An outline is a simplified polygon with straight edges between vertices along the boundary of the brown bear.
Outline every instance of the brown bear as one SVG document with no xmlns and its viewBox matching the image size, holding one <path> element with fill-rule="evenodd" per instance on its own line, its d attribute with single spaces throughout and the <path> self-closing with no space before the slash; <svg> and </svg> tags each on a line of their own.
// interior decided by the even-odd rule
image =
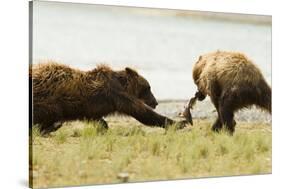
<svg viewBox="0 0 281 189">
<path fill-rule="evenodd" d="M 64 121 L 83 119 L 97 120 L 102 122 L 105 127 L 107 127 L 106 123 L 103 119 L 104 116 L 116 112 L 128 115 L 133 117 L 145 125 L 165 127 L 176 122 L 153 111 L 158 104 L 152 93 L 148 81 L 134 70 L 128 67 L 120 71 L 114 71 L 105 65 L 101 65 L 94 69 L 89 71 L 82 71 L 51 61 L 46 63 L 34 65 L 29 74 L 30 82 L 32 82 L 32 102 L 33 124 L 40 124 L 40 130 L 44 135 L 60 128 Z M 179 124 L 183 127 L 184 123 Z"/>
<path fill-rule="evenodd" d="M 217 111 L 218 117 L 211 129 L 215 131 L 220 131 L 224 124 L 231 135 L 235 130 L 236 123 L 234 119 L 234 112 L 242 108 L 246 108 L 252 105 L 256 105 L 261 108 L 266 110 L 271 114 L 271 88 L 267 83 L 258 67 L 242 53 L 218 51 L 200 56 L 193 69 L 193 78 L 196 85 L 197 85 L 198 91 L 190 103 L 194 103 L 194 98 L 203 101 L 208 94 Z M 182 115 L 189 117 L 189 106 Z"/>
</svg>

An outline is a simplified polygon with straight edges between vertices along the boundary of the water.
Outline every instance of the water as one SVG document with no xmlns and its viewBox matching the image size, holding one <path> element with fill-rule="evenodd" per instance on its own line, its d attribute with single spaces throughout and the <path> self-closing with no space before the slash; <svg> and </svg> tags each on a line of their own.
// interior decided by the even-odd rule
<svg viewBox="0 0 281 189">
<path fill-rule="evenodd" d="M 44 60 L 54 60 L 85 70 L 94 68 L 99 63 L 106 63 L 115 69 L 121 69 L 127 66 L 137 69 L 139 73 L 145 76 L 151 84 L 153 92 L 158 99 L 186 99 L 191 97 L 196 89 L 192 79 L 192 66 L 201 54 L 212 51 L 220 50 L 241 51 L 248 55 L 261 69 L 269 83 L 271 82 L 271 23 L 265 24 L 257 24 L 257 22 L 246 22 L 228 21 L 221 19 L 209 19 L 205 17 L 181 16 L 174 14 L 166 14 L 167 11 L 102 6 L 65 3 L 43 2 L 34 1 L 33 41 L 33 63 Z"/>
</svg>

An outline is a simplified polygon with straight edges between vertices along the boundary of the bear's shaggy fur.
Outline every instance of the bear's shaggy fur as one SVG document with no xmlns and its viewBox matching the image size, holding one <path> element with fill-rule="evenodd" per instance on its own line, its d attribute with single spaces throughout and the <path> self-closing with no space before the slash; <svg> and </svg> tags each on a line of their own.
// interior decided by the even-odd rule
<svg viewBox="0 0 281 189">
<path fill-rule="evenodd" d="M 197 99 L 203 100 L 208 94 L 218 113 L 218 117 L 212 128 L 215 132 L 220 130 L 224 124 L 230 133 L 234 132 L 236 123 L 234 119 L 234 112 L 242 108 L 246 108 L 252 105 L 256 105 L 261 108 L 266 110 L 271 114 L 271 88 L 266 82 L 263 76 L 257 66 L 243 54 L 234 52 L 224 52 L 218 51 L 201 56 L 194 66 L 193 71 L 193 79 L 198 88 L 198 92 L 196 94 Z"/>
<path fill-rule="evenodd" d="M 39 124 L 42 133 L 48 133 L 57 130 L 61 126 L 64 121 L 80 119 L 87 119 L 100 121 L 107 127 L 106 123 L 102 118 L 107 115 L 116 112 L 129 115 L 146 125 L 165 127 L 166 125 L 175 123 L 174 121 L 155 112 L 152 110 L 157 106 L 157 102 L 152 93 L 148 81 L 135 71 L 129 68 L 119 71 L 113 71 L 108 67 L 103 65 L 99 66 L 95 69 L 86 72 L 71 68 L 67 66 L 53 62 L 49 62 L 42 64 L 34 65 L 30 72 L 30 82 L 32 80 L 33 124 Z"/>
</svg>

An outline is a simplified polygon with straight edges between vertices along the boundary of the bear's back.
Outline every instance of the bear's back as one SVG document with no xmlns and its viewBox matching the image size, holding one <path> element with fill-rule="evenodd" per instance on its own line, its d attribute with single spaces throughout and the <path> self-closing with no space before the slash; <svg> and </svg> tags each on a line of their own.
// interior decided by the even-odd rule
<svg viewBox="0 0 281 189">
<path fill-rule="evenodd" d="M 36 65 L 32 68 L 31 78 L 32 77 L 33 92 L 36 96 L 43 97 L 66 96 L 70 94 L 74 95 L 81 90 L 77 88 L 82 85 L 79 83 L 83 82 L 84 77 L 85 73 L 81 71 L 71 68 L 65 65 L 59 64 L 55 62 L 49 62 L 45 63 L 41 63 Z"/>
<path fill-rule="evenodd" d="M 252 63 L 252 61 L 248 59 L 245 55 L 241 53 L 233 52 L 218 51 L 212 53 L 206 54 L 201 57 L 194 67 L 194 70 L 200 70 L 200 78 L 207 81 L 216 79 L 221 85 L 230 85 L 239 84 L 244 83 L 242 84 L 256 85 L 263 77 L 258 67 Z"/>
</svg>

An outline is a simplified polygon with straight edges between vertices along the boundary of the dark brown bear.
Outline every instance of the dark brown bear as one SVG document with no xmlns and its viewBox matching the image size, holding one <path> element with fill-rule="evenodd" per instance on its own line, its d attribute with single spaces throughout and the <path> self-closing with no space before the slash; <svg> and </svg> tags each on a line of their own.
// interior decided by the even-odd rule
<svg viewBox="0 0 281 189">
<path fill-rule="evenodd" d="M 114 71 L 106 66 L 100 66 L 93 70 L 84 72 L 70 67 L 53 62 L 35 65 L 32 69 L 30 75 L 30 81 L 32 77 L 33 109 L 33 124 L 39 124 L 41 132 L 44 134 L 54 131 L 61 127 L 62 123 L 65 121 L 80 119 L 87 119 L 101 121 L 106 128 L 107 125 L 103 118 L 104 116 L 116 112 L 132 116 L 143 124 L 147 125 L 163 127 L 174 123 L 174 121 L 155 112 L 153 110 L 158 104 L 151 91 L 150 85 L 146 79 L 141 76 L 135 71 L 129 68 L 121 71 Z"/>
<path fill-rule="evenodd" d="M 200 57 L 194 66 L 193 71 L 193 79 L 198 88 L 198 92 L 195 94 L 195 98 L 201 101 L 204 100 L 208 94 L 218 113 L 218 117 L 212 128 L 215 132 L 221 130 L 223 125 L 225 125 L 228 131 L 232 134 L 235 130 L 236 123 L 234 119 L 234 112 L 242 108 L 246 108 L 252 105 L 256 105 L 261 108 L 266 110 L 271 114 L 271 89 L 265 80 L 259 69 L 243 54 L 234 52 L 225 52 L 217 51 L 217 52 L 206 54 Z M 183 114 L 187 117 L 189 117 L 189 107 Z"/>
</svg>

